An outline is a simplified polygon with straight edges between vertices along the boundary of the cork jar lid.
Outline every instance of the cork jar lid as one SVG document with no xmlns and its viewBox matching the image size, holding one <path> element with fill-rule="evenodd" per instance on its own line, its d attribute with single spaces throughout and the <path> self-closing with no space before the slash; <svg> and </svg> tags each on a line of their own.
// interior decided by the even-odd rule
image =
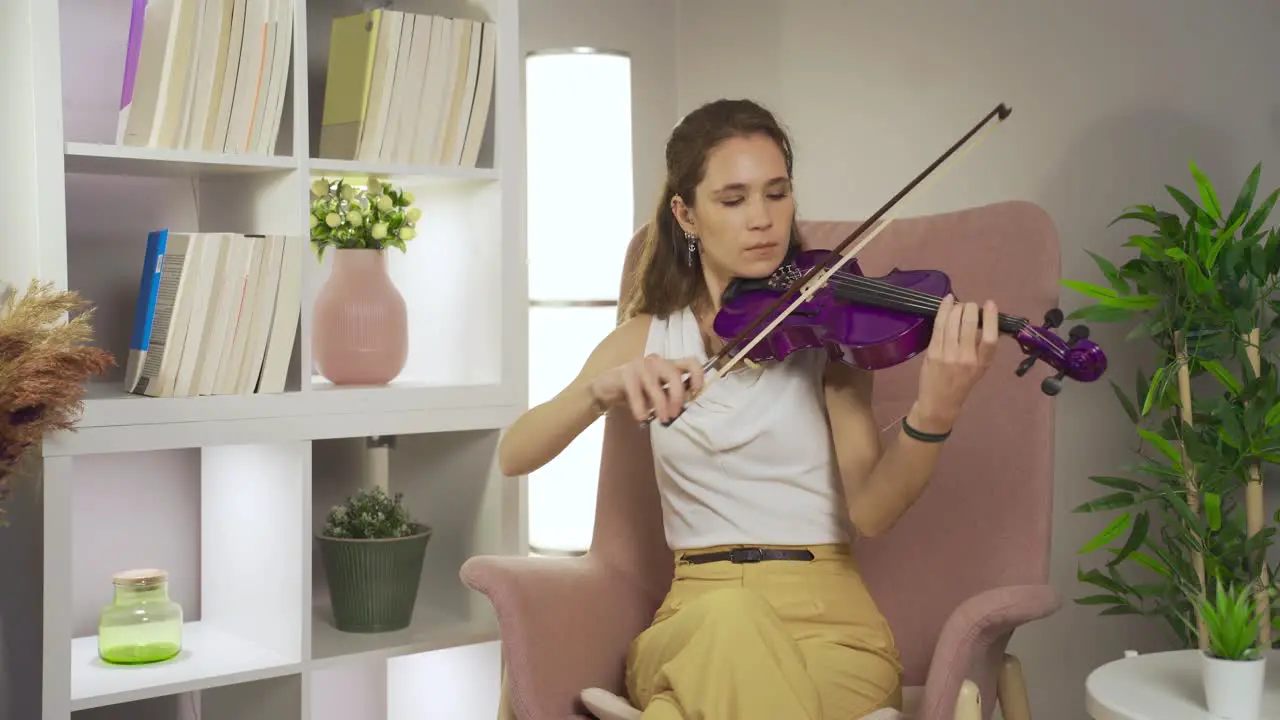
<svg viewBox="0 0 1280 720">
<path fill-rule="evenodd" d="M 155 568 L 125 570 L 117 573 L 113 577 L 114 584 L 122 586 L 139 587 L 158 585 L 168 580 L 168 574 L 166 570 Z"/>
</svg>

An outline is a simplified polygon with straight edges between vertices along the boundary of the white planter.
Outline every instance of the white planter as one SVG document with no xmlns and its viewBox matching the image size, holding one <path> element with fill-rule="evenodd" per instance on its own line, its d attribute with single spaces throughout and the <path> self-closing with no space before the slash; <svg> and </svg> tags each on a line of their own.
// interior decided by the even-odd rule
<svg viewBox="0 0 1280 720">
<path fill-rule="evenodd" d="M 1211 657 L 1207 654 L 1202 654 L 1202 675 L 1208 713 L 1222 720 L 1259 720 L 1261 700 L 1263 695 L 1266 663 L 1265 657 L 1250 661 L 1232 661 Z"/>
</svg>

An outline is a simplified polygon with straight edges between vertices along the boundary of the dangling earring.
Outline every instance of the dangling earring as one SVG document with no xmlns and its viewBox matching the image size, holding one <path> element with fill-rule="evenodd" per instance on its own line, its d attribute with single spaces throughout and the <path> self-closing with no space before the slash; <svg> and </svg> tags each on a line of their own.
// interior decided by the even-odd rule
<svg viewBox="0 0 1280 720">
<path fill-rule="evenodd" d="M 687 244 L 687 252 L 686 256 L 687 264 L 692 268 L 697 252 L 697 236 L 689 231 L 684 232 Z"/>
</svg>

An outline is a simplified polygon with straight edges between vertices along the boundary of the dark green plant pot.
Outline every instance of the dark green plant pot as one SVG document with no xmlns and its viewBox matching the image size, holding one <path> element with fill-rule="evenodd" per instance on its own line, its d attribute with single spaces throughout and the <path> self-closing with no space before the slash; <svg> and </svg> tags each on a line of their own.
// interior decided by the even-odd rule
<svg viewBox="0 0 1280 720">
<path fill-rule="evenodd" d="M 412 536 L 389 539 L 342 539 L 318 536 L 323 564 L 326 572 L 335 628 L 345 632 L 362 633 L 388 632 L 403 629 L 411 623 L 419 587 L 426 548 L 432 532 L 430 528 L 420 526 L 420 532 Z"/>
</svg>

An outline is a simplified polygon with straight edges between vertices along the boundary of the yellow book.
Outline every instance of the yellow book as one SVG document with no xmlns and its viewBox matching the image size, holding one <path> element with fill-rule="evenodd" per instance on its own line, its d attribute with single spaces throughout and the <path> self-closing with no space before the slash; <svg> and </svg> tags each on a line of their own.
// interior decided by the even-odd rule
<svg viewBox="0 0 1280 720">
<path fill-rule="evenodd" d="M 321 157 L 336 159 L 356 159 L 361 127 L 365 118 L 374 62 L 377 37 L 383 11 L 378 9 L 356 15 L 338 18 L 332 21 L 320 136 L 319 153 Z"/>
</svg>

